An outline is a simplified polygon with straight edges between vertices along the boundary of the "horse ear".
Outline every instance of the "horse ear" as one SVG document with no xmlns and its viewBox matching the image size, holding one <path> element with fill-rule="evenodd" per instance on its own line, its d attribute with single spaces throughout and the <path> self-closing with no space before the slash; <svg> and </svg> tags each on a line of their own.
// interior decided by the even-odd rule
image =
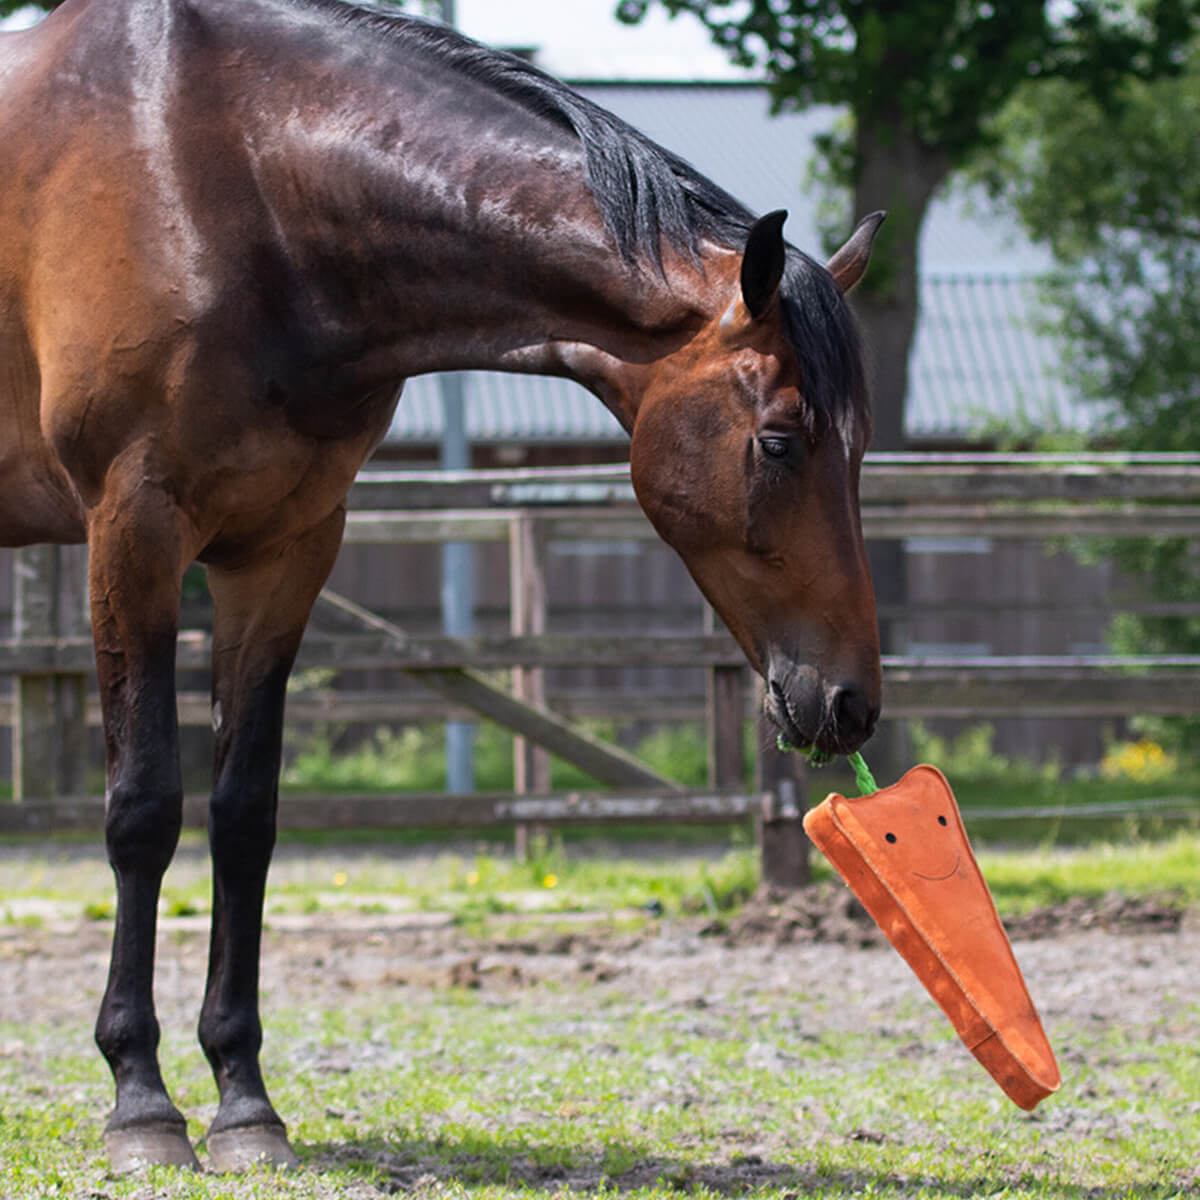
<svg viewBox="0 0 1200 1200">
<path fill-rule="evenodd" d="M 842 293 L 848 293 L 859 283 L 867 268 L 874 239 L 887 214 L 883 211 L 876 211 L 860 220 L 853 233 L 844 245 L 834 253 L 826 265 Z"/>
<path fill-rule="evenodd" d="M 757 320 L 764 315 L 777 294 L 786 262 L 786 252 L 781 230 L 788 214 L 782 209 L 759 218 L 749 232 L 741 266 L 741 286 L 743 302 L 750 315 Z"/>
</svg>

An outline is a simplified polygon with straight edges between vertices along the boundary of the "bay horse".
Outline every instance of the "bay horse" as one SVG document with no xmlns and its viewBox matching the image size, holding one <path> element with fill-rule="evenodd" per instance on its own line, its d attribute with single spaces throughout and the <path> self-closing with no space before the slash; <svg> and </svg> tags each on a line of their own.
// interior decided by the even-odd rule
<svg viewBox="0 0 1200 1200">
<path fill-rule="evenodd" d="M 296 1161 L 261 1075 L 258 970 L 265 881 L 274 842 L 285 684 L 310 611 L 339 550 L 351 480 L 387 430 L 405 377 L 440 370 L 487 369 L 568 376 L 594 392 L 631 434 L 632 479 L 646 516 L 681 557 L 764 681 L 769 711 L 791 743 L 837 754 L 858 749 L 877 721 L 881 687 L 875 607 L 860 528 L 857 481 L 870 430 L 862 349 L 844 294 L 862 277 L 882 214 L 872 214 L 824 267 L 784 242 L 782 211 L 757 218 L 682 161 L 528 64 L 417 18 L 386 16 L 332 0 L 68 0 L 37 27 L 0 38 L 0 544 L 88 543 L 90 603 L 106 748 L 106 845 L 118 892 L 110 971 L 95 1030 L 117 1093 L 104 1138 L 113 1168 L 197 1161 L 159 1070 L 152 982 L 159 883 L 177 844 L 182 815 L 174 672 L 181 575 L 193 560 L 205 564 L 214 606 L 212 707 L 217 746 L 208 826 L 214 874 L 210 957 L 198 1035 L 220 1093 L 206 1148 L 217 1169 Z"/>
</svg>

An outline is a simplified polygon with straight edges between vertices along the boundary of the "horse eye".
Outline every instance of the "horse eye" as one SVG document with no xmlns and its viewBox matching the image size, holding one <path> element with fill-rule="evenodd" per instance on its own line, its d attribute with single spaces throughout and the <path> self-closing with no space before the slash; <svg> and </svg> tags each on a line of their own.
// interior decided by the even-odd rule
<svg viewBox="0 0 1200 1200">
<path fill-rule="evenodd" d="M 787 456 L 790 448 L 790 440 L 784 437 L 768 436 L 759 439 L 760 446 L 765 454 L 773 458 L 782 458 Z"/>
</svg>

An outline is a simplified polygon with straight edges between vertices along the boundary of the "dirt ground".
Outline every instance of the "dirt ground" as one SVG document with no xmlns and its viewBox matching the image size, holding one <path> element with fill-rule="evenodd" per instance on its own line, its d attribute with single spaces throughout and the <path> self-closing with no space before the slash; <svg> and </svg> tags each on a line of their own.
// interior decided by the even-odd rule
<svg viewBox="0 0 1200 1200">
<path fill-rule="evenodd" d="M 487 937 L 469 936 L 438 913 L 358 913 L 273 916 L 264 937 L 262 977 L 266 1003 L 296 995 L 333 1004 L 349 990 L 411 986 L 522 987 L 544 979 L 604 981 L 620 978 L 629 990 L 649 985 L 681 1003 L 719 1003 L 743 988 L 782 984 L 802 991 L 856 1028 L 886 1012 L 915 985 L 908 970 L 846 889 L 832 883 L 797 893 L 760 892 L 733 922 L 661 920 L 636 933 L 621 933 L 587 915 L 522 922 L 517 935 L 498 920 Z M 1036 911 L 1010 922 L 1010 937 L 1047 1025 L 1113 1023 L 1135 1030 L 1165 1019 L 1165 1005 L 1195 1010 L 1200 987 L 1200 909 L 1183 910 L 1169 900 L 1107 897 Z M 90 1028 L 106 974 L 111 926 L 105 921 L 72 920 L 33 926 L 0 924 L 0 1011 L 9 1022 L 78 1023 Z M 207 944 L 207 917 L 161 918 L 156 993 L 162 1023 L 193 1021 L 203 983 Z"/>
<path fill-rule="evenodd" d="M 262 977 L 266 1010 L 298 1001 L 336 1009 L 352 994 L 462 986 L 504 993 L 549 981 L 586 986 L 547 988 L 538 1008 L 567 1010 L 613 988 L 676 1009 L 705 1010 L 705 1020 L 752 1008 L 766 1021 L 770 996 L 803 994 L 812 1006 L 812 1035 L 878 1029 L 919 1044 L 928 1017 L 909 1017 L 919 985 L 843 887 L 826 885 L 797 894 L 760 892 L 732 924 L 661 919 L 632 934 L 586 917 L 495 925 L 486 938 L 468 936 L 441 913 L 359 913 L 274 916 L 264 937 Z M 1182 911 L 1168 899 L 1133 901 L 1114 896 L 1031 914 L 1012 925 L 1014 947 L 1048 1030 L 1122 1031 L 1105 1053 L 1134 1056 L 1138 1043 L 1164 1036 L 1200 1044 L 1200 909 Z M 10 1029 L 30 1021 L 86 1048 L 106 973 L 110 934 L 108 922 L 75 920 L 33 926 L 0 923 L 0 1012 Z M 207 918 L 181 917 L 161 920 L 156 994 L 163 1027 L 194 1028 L 207 955 Z M 765 1143 L 759 1152 L 704 1166 L 694 1180 L 727 1194 L 792 1178 Z M 388 1192 L 434 1194 L 445 1165 L 411 1156 L 393 1161 L 383 1154 L 371 1156 Z M 510 1168 L 526 1185 L 589 1190 L 610 1184 L 597 1165 L 567 1173 L 530 1162 Z M 1068 1138 L 1089 1122 L 1119 1118 L 1064 1104 L 1049 1111 L 1048 1124 Z M 622 1189 L 653 1181 L 662 1164 L 652 1162 L 634 1167 L 617 1181 Z M 1058 1046 L 1065 1076 L 1077 1065 L 1070 1044 Z M 22 1051 L 0 1037 L 0 1055 Z M 367 1184 L 347 1195 L 378 1195 Z M 346 1070 L 356 1050 L 347 1046 Z M 1199 1173 L 1187 1186 L 1200 1187 Z"/>
</svg>

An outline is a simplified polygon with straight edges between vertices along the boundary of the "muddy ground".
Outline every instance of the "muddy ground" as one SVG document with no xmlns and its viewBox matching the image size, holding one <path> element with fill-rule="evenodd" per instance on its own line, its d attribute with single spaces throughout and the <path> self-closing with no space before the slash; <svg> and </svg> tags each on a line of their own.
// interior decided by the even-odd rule
<svg viewBox="0 0 1200 1200">
<path fill-rule="evenodd" d="M 712 1020 L 751 1010 L 765 1019 L 780 993 L 804 994 L 814 1016 L 805 1036 L 874 1029 L 920 1049 L 929 1016 L 909 1017 L 919 986 L 844 887 L 825 885 L 798 894 L 760 892 L 733 922 L 655 919 L 637 932 L 622 932 L 592 916 L 494 923 L 486 937 L 470 936 L 441 914 L 384 912 L 274 916 L 264 937 L 262 978 L 266 1011 L 298 1004 L 334 1009 L 352 997 L 429 994 L 454 986 L 504 995 L 552 981 L 567 985 L 542 989 L 538 1011 L 576 1013 L 614 990 Z M 1164 1037 L 1200 1044 L 1200 910 L 1183 910 L 1169 898 L 1135 901 L 1113 896 L 1033 913 L 1012 924 L 1014 947 L 1049 1030 L 1122 1031 L 1105 1049 L 1110 1064 L 1124 1054 L 1134 1061 L 1139 1043 Z M 108 921 L 72 920 L 0 924 L 0 1018 L 13 1031 L 29 1021 L 85 1053 L 105 978 L 110 934 Z M 207 956 L 207 918 L 198 916 L 161 920 L 156 991 L 163 1027 L 194 1028 Z M 692 1181 L 729 1194 L 797 1179 L 795 1168 L 780 1166 L 777 1145 L 766 1142 L 698 1169 Z M 451 1166 L 426 1153 L 395 1157 L 372 1151 L 368 1157 L 382 1179 L 337 1194 L 359 1198 L 388 1191 L 435 1197 Z M 653 1183 L 663 1163 L 648 1160 L 611 1179 L 595 1163 L 565 1172 L 516 1157 L 505 1171 L 528 1186 L 591 1190 Z M 1048 1127 L 1070 1138 L 1073 1122 L 1122 1119 L 1064 1103 L 1047 1111 Z M 343 1156 L 364 1153 L 352 1144 L 324 1150 L 318 1161 L 336 1167 Z M 1058 1048 L 1065 1075 L 1085 1065 L 1068 1041 Z M 0 1056 L 34 1053 L 18 1034 L 0 1042 Z M 350 1071 L 361 1048 L 349 1043 L 336 1051 Z M 1187 1194 L 1200 1186 L 1198 1171 L 1179 1183 Z M 775 1054 L 768 1039 L 757 1050 Z M 868 1129 L 847 1136 L 876 1137 Z"/>
<path fill-rule="evenodd" d="M 596 915 L 546 917 L 509 930 L 504 920 L 493 921 L 486 936 L 472 936 L 438 913 L 329 913 L 272 916 L 264 940 L 262 978 L 266 1004 L 302 995 L 310 1002 L 335 1004 L 347 991 L 400 986 L 523 987 L 548 978 L 666 989 L 681 1003 L 718 1002 L 737 989 L 785 983 L 845 1014 L 850 1027 L 869 1022 L 914 984 L 906 967 L 845 888 L 828 883 L 797 893 L 760 892 L 733 921 L 655 919 L 636 933 L 619 932 Z M 1194 1006 L 1200 991 L 1200 909 L 1183 910 L 1171 897 L 1130 899 L 1114 895 L 1036 911 L 1008 922 L 1014 947 L 1047 1023 L 1114 1023 L 1136 1029 L 1164 1019 L 1164 1005 Z M 71 1022 L 90 1027 L 106 975 L 111 925 L 108 921 L 80 920 L 0 924 L 0 1013 L 13 1024 Z M 162 1023 L 195 1020 L 207 953 L 207 917 L 161 918 L 156 991 Z"/>
</svg>

